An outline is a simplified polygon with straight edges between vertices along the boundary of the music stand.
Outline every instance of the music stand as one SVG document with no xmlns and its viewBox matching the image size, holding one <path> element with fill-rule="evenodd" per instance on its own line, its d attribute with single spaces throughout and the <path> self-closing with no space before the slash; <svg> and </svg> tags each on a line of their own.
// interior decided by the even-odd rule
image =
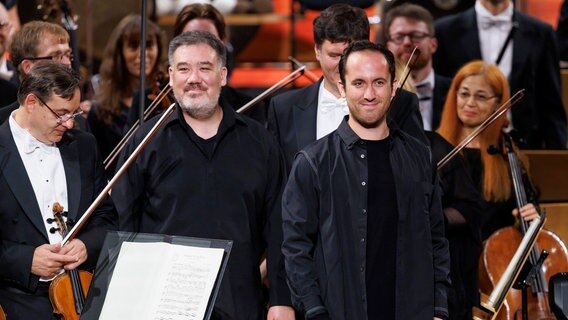
<svg viewBox="0 0 568 320">
<path fill-rule="evenodd" d="M 116 231 L 112 231 L 107 233 L 102 249 L 97 262 L 96 272 L 91 283 L 81 320 L 97 320 L 102 310 L 114 269 L 116 265 L 121 247 L 124 241 L 145 243 L 156 242 L 163 242 L 173 244 L 205 248 L 219 248 L 224 250 L 222 262 L 211 294 L 208 302 L 204 320 L 208 320 L 212 313 L 215 302 L 232 247 L 233 242 L 230 240 L 226 240 L 186 237 L 157 234 L 135 233 Z"/>
</svg>

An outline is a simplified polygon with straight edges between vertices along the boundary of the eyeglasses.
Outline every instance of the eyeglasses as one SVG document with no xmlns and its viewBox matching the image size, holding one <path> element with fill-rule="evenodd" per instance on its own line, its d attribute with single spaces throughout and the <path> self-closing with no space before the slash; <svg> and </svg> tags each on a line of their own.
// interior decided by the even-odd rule
<svg viewBox="0 0 568 320">
<path fill-rule="evenodd" d="M 389 40 L 396 44 L 402 44 L 407 36 L 409 37 L 411 42 L 415 44 L 420 42 L 424 39 L 431 36 L 430 35 L 429 33 L 421 32 L 415 31 L 417 32 L 405 33 L 397 33 L 393 35 L 391 35 Z"/>
<path fill-rule="evenodd" d="M 55 112 L 51 107 L 38 96 L 36 96 L 41 103 L 56 117 L 56 121 L 58 125 L 61 125 L 66 122 L 70 120 L 76 121 L 75 120 L 75 118 L 80 115 L 84 112 L 80 109 L 77 111 L 71 114 L 60 115 Z"/>
<path fill-rule="evenodd" d="M 60 53 L 48 56 L 36 57 L 24 57 L 23 59 L 35 61 L 38 60 L 52 60 L 58 62 L 62 62 L 64 58 L 68 58 L 70 60 L 68 61 L 73 61 L 73 54 L 70 52 L 63 52 L 65 53 Z"/>
<path fill-rule="evenodd" d="M 487 96 L 483 94 L 479 93 L 477 93 L 473 95 L 474 100 L 481 103 L 484 103 L 490 100 L 497 97 L 496 95 L 491 96 Z M 457 97 L 465 101 L 469 100 L 472 96 L 472 94 L 468 92 L 464 91 L 461 91 L 457 93 Z"/>
</svg>

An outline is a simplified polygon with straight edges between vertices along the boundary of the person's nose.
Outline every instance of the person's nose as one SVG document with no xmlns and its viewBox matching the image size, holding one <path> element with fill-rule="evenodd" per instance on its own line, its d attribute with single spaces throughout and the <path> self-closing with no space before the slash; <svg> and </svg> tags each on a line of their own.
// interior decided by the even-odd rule
<svg viewBox="0 0 568 320">
<path fill-rule="evenodd" d="M 66 128 L 66 129 L 70 129 L 74 128 L 75 124 L 75 122 L 74 118 L 70 118 L 60 124 Z"/>
<path fill-rule="evenodd" d="M 367 86 L 364 92 L 364 99 L 368 101 L 372 101 L 376 98 L 376 94 L 375 89 L 372 85 L 368 85 L 370 86 Z"/>
</svg>

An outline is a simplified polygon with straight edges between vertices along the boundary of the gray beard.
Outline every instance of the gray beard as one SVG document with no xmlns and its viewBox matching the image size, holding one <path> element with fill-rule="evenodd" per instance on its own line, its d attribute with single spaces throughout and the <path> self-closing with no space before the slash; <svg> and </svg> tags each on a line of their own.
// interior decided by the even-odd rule
<svg viewBox="0 0 568 320">
<path fill-rule="evenodd" d="M 181 108 L 185 112 L 191 117 L 195 119 L 201 120 L 210 118 L 214 114 L 219 100 L 220 90 L 214 100 L 209 103 L 205 103 L 196 105 L 191 103 L 188 97 L 181 98 L 174 94 Z"/>
</svg>

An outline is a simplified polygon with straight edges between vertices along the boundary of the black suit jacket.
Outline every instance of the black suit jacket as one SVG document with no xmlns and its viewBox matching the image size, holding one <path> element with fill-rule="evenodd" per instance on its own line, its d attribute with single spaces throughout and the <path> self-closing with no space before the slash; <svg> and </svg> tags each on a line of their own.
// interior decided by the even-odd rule
<svg viewBox="0 0 568 320">
<path fill-rule="evenodd" d="M 11 133 L 8 122 L 5 122 L 0 128 L 0 291 L 10 286 L 33 293 L 37 288 L 39 277 L 30 273 L 35 248 L 48 242 L 48 237 L 33 189 Z M 58 145 L 63 162 L 66 178 L 68 197 L 68 218 L 77 221 L 103 189 L 106 183 L 101 161 L 98 156 L 94 136 L 74 129 L 68 131 Z M 94 267 L 107 230 L 116 229 L 116 212 L 111 199 L 107 197 L 91 216 L 77 236 L 87 247 L 88 259 L 80 268 L 89 268 Z"/>
<path fill-rule="evenodd" d="M 0 79 L 0 107 L 8 104 L 13 102 L 13 101 L 17 100 L 17 95 L 18 87 L 14 84 L 8 80 Z"/>
<path fill-rule="evenodd" d="M 562 102 L 556 37 L 550 26 L 515 10 L 514 16 L 518 26 L 513 38 L 513 55 L 512 68 L 509 80 L 512 95 L 521 89 L 525 89 L 525 96 L 518 104 L 512 107 L 513 124 L 518 131 L 521 139 L 519 145 L 524 148 L 530 148 L 565 149 L 567 140 L 566 117 Z M 438 40 L 438 47 L 434 57 L 434 69 L 439 74 L 452 77 L 461 66 L 472 60 L 482 59 L 475 10 L 471 8 L 463 13 L 441 19 L 436 22 L 436 36 Z"/>
<path fill-rule="evenodd" d="M 271 99 L 268 112 L 268 128 L 275 136 L 284 154 L 288 172 L 290 171 L 295 154 L 316 139 L 317 110 L 319 89 L 323 79 L 309 86 L 280 94 Z M 418 106 L 418 100 L 416 95 L 407 91 L 402 90 L 389 111 L 389 117 L 393 119 L 401 129 L 426 144 L 427 140 L 423 130 L 422 120 Z"/>
<path fill-rule="evenodd" d="M 446 99 L 449 88 L 451 84 L 451 78 L 435 74 L 435 82 L 433 92 L 433 101 L 432 105 L 433 109 L 432 118 L 432 128 L 434 131 L 438 128 L 440 124 L 441 116 Z"/>
</svg>

